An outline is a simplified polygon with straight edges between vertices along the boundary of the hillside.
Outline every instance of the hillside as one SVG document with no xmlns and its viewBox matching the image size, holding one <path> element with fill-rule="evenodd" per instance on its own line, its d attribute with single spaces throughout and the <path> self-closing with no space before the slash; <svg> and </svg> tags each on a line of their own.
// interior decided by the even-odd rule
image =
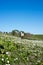
<svg viewBox="0 0 43 65">
<path fill-rule="evenodd" d="M 12 36 L 8 35 L 0 35 L 0 65 L 43 65 L 43 41 L 35 40 L 22 39 L 19 37 Z"/>
<path fill-rule="evenodd" d="M 43 34 L 35 34 L 27 33 L 23 31 L 16 30 L 12 30 L 12 31 L 8 33 L 9 32 L 1 32 L 0 30 L 0 36 L 3 35 L 1 36 L 5 35 L 18 37 L 21 37 L 21 32 L 24 34 L 23 39 L 35 40 L 43 40 Z"/>
</svg>

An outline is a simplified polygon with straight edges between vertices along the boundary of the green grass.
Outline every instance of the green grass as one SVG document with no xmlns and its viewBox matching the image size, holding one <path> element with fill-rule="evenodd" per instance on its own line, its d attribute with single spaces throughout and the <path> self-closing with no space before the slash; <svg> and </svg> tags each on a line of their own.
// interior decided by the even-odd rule
<svg viewBox="0 0 43 65">
<path fill-rule="evenodd" d="M 0 45 L 2 45 L 5 48 L 3 49 L 0 47 L 0 51 L 2 52 L 0 53 L 0 65 L 6 65 L 6 64 L 10 64 L 10 65 L 43 65 L 43 41 L 42 42 L 36 42 L 37 40 L 36 41 L 33 40 L 33 41 L 30 40 L 30 41 L 25 39 L 21 39 L 21 42 L 20 39 L 18 37 L 16 38 L 16 37 L 13 38 L 13 37 L 2 37 L 2 38 L 0 37 Z M 2 59 L 4 59 L 3 61 Z M 9 60 L 9 63 L 8 63 Z M 19 42 L 18 42 L 19 41 Z M 34 42 L 33 41 L 34 41 Z M 36 43 L 35 42 L 36 42 Z"/>
<path fill-rule="evenodd" d="M 31 35 L 32 36 L 26 39 L 35 40 L 43 40 L 43 35 L 33 35 L 35 34 Z"/>
</svg>

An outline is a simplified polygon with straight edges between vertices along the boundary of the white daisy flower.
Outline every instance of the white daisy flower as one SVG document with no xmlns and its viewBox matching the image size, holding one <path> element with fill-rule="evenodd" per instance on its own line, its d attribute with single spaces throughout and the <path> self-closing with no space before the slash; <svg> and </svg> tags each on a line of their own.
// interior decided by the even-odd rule
<svg viewBox="0 0 43 65">
<path fill-rule="evenodd" d="M 9 65 L 9 60 L 7 62 Z"/>
<path fill-rule="evenodd" d="M 9 65 L 11 64 L 7 64 L 5 65 Z"/>
<path fill-rule="evenodd" d="M 0 59 L 3 61 L 4 61 L 4 58 Z"/>
<path fill-rule="evenodd" d="M 7 56 L 9 53 L 10 52 L 6 52 Z"/>
<path fill-rule="evenodd" d="M 18 60 L 18 58 L 15 58 L 14 61 Z"/>
</svg>

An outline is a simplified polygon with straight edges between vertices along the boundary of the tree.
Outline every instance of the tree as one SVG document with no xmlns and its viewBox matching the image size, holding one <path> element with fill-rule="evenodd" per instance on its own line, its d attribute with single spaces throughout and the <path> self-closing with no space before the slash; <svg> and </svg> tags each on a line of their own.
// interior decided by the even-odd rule
<svg viewBox="0 0 43 65">
<path fill-rule="evenodd" d="M 19 36 L 19 30 L 12 30 L 11 34 L 15 36 Z"/>
</svg>

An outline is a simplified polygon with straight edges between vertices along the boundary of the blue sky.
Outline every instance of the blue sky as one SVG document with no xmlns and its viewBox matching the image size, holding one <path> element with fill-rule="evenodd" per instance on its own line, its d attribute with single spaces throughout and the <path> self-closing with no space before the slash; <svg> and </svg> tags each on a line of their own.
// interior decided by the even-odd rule
<svg viewBox="0 0 43 65">
<path fill-rule="evenodd" d="M 20 30 L 21 31 L 22 30 L 26 32 L 29 32 L 35 34 L 43 34 L 43 0 L 0 0 L 0 31 L 8 31 L 8 32 L 13 30 L 16 29 Z"/>
</svg>

